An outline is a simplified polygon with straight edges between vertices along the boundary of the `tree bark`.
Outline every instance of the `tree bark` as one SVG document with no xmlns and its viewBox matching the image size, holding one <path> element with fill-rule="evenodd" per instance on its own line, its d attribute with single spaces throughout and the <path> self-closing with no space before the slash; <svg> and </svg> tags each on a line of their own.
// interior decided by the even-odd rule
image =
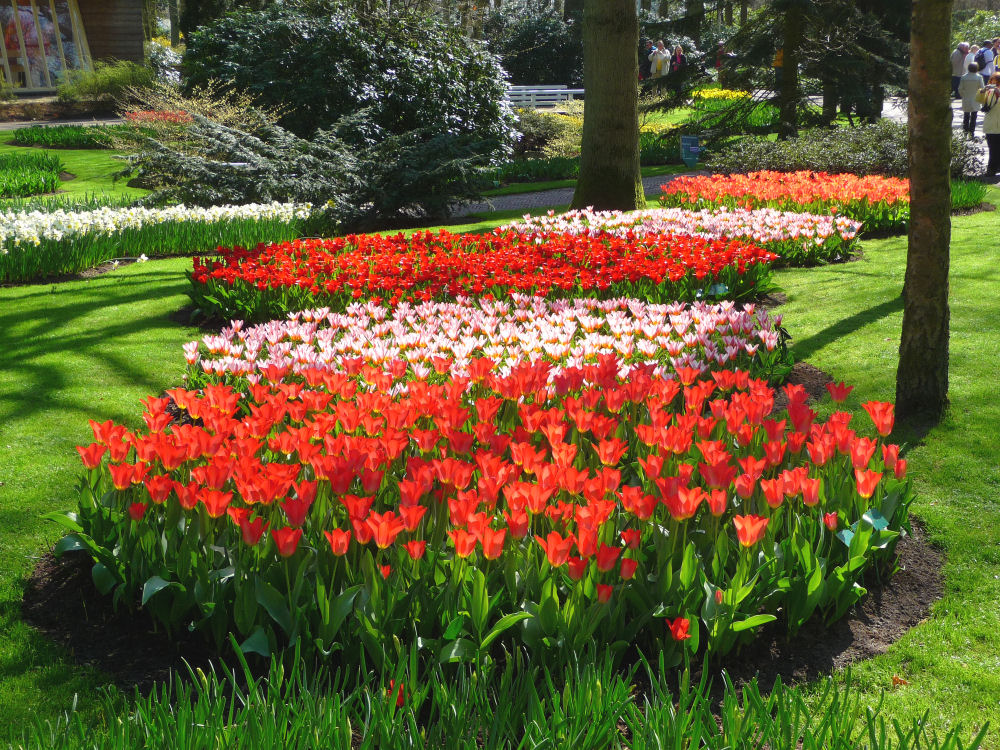
<svg viewBox="0 0 1000 750">
<path fill-rule="evenodd" d="M 636 51 L 638 44 L 638 19 L 634 0 L 585 0 L 583 21 L 584 73 L 585 103 L 579 176 L 572 203 L 572 208 L 586 208 L 632 210 L 646 206 L 640 171 L 638 137 L 638 63 Z"/>
<path fill-rule="evenodd" d="M 784 139 L 797 136 L 798 92 L 798 77 L 799 49 L 802 43 L 804 28 L 804 15 L 803 0 L 790 0 L 786 4 L 783 46 L 783 66 L 781 84 L 778 92 L 779 98 L 780 119 L 778 131 L 779 137 Z"/>
<path fill-rule="evenodd" d="M 685 23 L 684 25 L 687 35 L 692 38 L 697 46 L 701 47 L 701 35 L 704 24 L 705 10 L 704 0 L 685 0 Z"/>
<path fill-rule="evenodd" d="M 909 141 L 910 217 L 907 262 L 903 291 L 904 309 L 896 387 L 896 412 L 901 421 L 935 422 L 940 419 L 948 402 L 949 319 L 950 173 L 951 126 L 949 53 L 952 0 L 915 0 L 912 13 L 908 116 Z"/>
<path fill-rule="evenodd" d="M 726 25 L 731 26 L 733 25 L 734 17 L 734 9 L 732 0 L 726 0 L 723 11 L 723 21 Z"/>
<path fill-rule="evenodd" d="M 748 20 L 749 4 L 749 0 L 741 0 L 740 7 L 740 20 L 739 22 L 741 26 L 746 24 Z"/>
<path fill-rule="evenodd" d="M 169 17 L 171 45 L 174 47 L 178 46 L 180 42 L 180 27 L 179 20 L 180 16 L 179 9 L 179 0 L 168 0 L 168 13 Z"/>
</svg>

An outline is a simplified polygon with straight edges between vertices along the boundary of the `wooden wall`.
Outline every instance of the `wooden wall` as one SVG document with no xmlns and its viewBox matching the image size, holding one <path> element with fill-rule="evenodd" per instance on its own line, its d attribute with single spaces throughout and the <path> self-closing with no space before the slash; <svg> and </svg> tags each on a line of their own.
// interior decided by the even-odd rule
<svg viewBox="0 0 1000 750">
<path fill-rule="evenodd" d="M 86 33 L 92 58 L 96 60 L 111 58 L 139 62 L 144 60 L 143 51 L 142 0 L 77 0 Z"/>
</svg>

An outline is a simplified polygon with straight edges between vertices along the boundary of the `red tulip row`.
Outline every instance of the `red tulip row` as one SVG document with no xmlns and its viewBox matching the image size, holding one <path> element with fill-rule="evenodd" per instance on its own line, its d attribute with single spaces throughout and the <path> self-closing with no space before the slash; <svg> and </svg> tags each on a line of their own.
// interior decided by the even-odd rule
<svg viewBox="0 0 1000 750">
<path fill-rule="evenodd" d="M 325 306 L 342 311 L 352 300 L 367 299 L 390 302 L 450 299 L 460 295 L 503 297 L 515 291 L 549 297 L 611 297 L 630 296 L 657 302 L 713 297 L 739 299 L 767 292 L 771 273 L 769 264 L 778 256 L 746 241 L 706 239 L 681 235 L 649 234 L 639 238 L 587 237 L 566 233 L 533 234 L 530 238 L 514 232 L 489 235 L 455 235 L 443 231 L 391 236 L 355 235 L 330 240 L 307 240 L 260 246 L 250 250 L 239 248 L 220 249 L 219 257 L 195 258 L 191 276 L 193 301 L 208 314 L 256 320 L 282 317 L 289 311 Z"/>
<path fill-rule="evenodd" d="M 441 642 L 472 587 L 483 586 L 502 618 L 484 615 L 460 637 L 487 648 L 489 625 L 524 620 L 520 637 L 536 648 L 558 634 L 567 640 L 642 638 L 643 625 L 654 612 L 686 620 L 696 640 L 702 632 L 710 650 L 724 651 L 783 607 L 796 614 L 793 629 L 817 608 L 833 611 L 855 600 L 862 562 L 887 553 L 910 500 L 897 447 L 855 433 L 845 412 L 819 423 L 801 388 L 787 386 L 788 415 L 772 414 L 775 392 L 744 372 L 721 371 L 706 379 L 682 367 L 675 379 L 654 378 L 651 367 L 635 369 L 623 383 L 614 357 L 565 370 L 551 380 L 547 363 L 522 363 L 506 375 L 494 374 L 488 360 L 469 377 L 394 380 L 379 368 L 357 363 L 344 373 L 308 369 L 250 386 L 246 394 L 220 384 L 146 400 L 145 433 L 109 423 L 93 424 L 96 442 L 79 450 L 90 473 L 78 517 L 81 537 L 118 586 L 138 592 L 169 627 L 191 619 L 213 632 L 265 633 L 272 646 L 303 637 L 325 650 L 344 635 L 330 634 L 329 601 L 365 590 L 365 601 L 352 604 L 351 635 L 361 638 L 368 621 L 382 633 Z M 800 611 L 795 590 L 779 583 L 811 575 L 819 557 L 830 588 Z M 880 437 L 892 429 L 892 405 L 866 403 Z M 393 608 L 401 597 L 412 599 L 404 616 Z"/>
</svg>

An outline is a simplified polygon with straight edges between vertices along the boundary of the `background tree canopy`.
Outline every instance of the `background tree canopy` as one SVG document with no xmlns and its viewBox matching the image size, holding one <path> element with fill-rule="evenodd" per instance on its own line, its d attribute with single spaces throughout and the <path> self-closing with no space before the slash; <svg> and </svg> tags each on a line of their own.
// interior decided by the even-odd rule
<svg viewBox="0 0 1000 750">
<path fill-rule="evenodd" d="M 504 105 L 505 79 L 497 57 L 481 43 L 431 17 L 408 13 L 376 11 L 361 17 L 353 8 L 334 2 L 314 2 L 307 5 L 273 5 L 260 12 L 234 12 L 192 34 L 184 61 L 187 90 L 205 86 L 211 79 L 255 97 L 261 105 L 286 110 L 279 124 L 300 136 L 308 136 L 362 109 L 367 112 L 365 140 L 379 137 L 377 133 L 398 134 L 419 129 L 431 129 L 441 134 L 473 135 L 499 152 L 512 140 L 512 120 Z"/>
</svg>

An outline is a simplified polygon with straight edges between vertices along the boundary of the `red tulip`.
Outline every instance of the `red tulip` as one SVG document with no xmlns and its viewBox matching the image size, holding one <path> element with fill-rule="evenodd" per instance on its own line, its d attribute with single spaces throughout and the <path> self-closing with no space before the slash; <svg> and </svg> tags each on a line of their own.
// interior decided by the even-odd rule
<svg viewBox="0 0 1000 750">
<path fill-rule="evenodd" d="M 886 437 L 892 432 L 894 424 L 894 405 L 890 402 L 866 402 L 861 405 L 870 416 L 874 424 L 879 435 Z"/>
<path fill-rule="evenodd" d="M 855 439 L 850 448 L 850 453 L 852 464 L 855 469 L 862 469 L 867 468 L 874 454 L 877 445 L 876 441 L 863 437 Z"/>
<path fill-rule="evenodd" d="M 173 481 L 173 488 L 178 497 L 180 506 L 186 510 L 191 510 L 195 508 L 197 504 L 199 487 L 196 482 L 191 482 L 186 485 Z"/>
<path fill-rule="evenodd" d="M 622 558 L 620 565 L 620 573 L 623 580 L 630 580 L 633 578 L 639 562 L 631 558 Z"/>
<path fill-rule="evenodd" d="M 132 484 L 134 472 L 134 466 L 130 464 L 122 464 L 110 463 L 108 466 L 114 488 L 122 492 L 129 488 Z"/>
<path fill-rule="evenodd" d="M 419 560 L 424 556 L 426 549 L 426 540 L 411 540 L 403 545 L 404 548 L 413 560 Z"/>
<path fill-rule="evenodd" d="M 475 535 L 463 529 L 447 531 L 454 544 L 457 555 L 462 558 L 469 557 L 475 549 L 478 540 Z"/>
<path fill-rule="evenodd" d="M 602 543 L 596 553 L 596 562 L 598 570 L 602 572 L 607 572 L 613 569 L 618 558 L 621 553 L 621 548 L 608 546 Z"/>
<path fill-rule="evenodd" d="M 77 446 L 77 450 L 86 469 L 92 470 L 100 466 L 102 457 L 107 450 L 106 446 L 95 442 L 85 447 Z"/>
<path fill-rule="evenodd" d="M 383 576 L 384 580 L 389 578 L 392 569 L 390 564 L 380 565 L 380 572 Z"/>
<path fill-rule="evenodd" d="M 756 485 L 756 481 L 751 475 L 744 473 L 736 478 L 734 485 L 737 495 L 742 499 L 746 500 L 751 498 L 755 491 Z"/>
<path fill-rule="evenodd" d="M 508 528 L 512 537 L 518 539 L 522 539 L 527 535 L 530 524 L 530 519 L 526 511 L 505 511 L 504 515 Z"/>
<path fill-rule="evenodd" d="M 760 516 L 752 515 L 741 516 L 736 514 L 733 518 L 733 523 L 736 530 L 739 542 L 745 547 L 751 547 L 763 538 L 768 524 L 768 519 Z"/>
<path fill-rule="evenodd" d="M 607 603 L 610 599 L 614 588 L 610 585 L 602 584 L 596 584 L 597 597 L 598 603 Z"/>
<path fill-rule="evenodd" d="M 823 521 L 825 525 L 830 531 L 835 532 L 838 527 L 838 512 L 833 512 L 823 514 Z"/>
<path fill-rule="evenodd" d="M 637 529 L 626 529 L 621 532 L 622 539 L 628 548 L 635 550 L 639 548 L 641 539 L 641 531 Z"/>
<path fill-rule="evenodd" d="M 558 567 L 566 563 L 575 540 L 572 534 L 564 538 L 557 531 L 551 531 L 544 540 L 541 536 L 535 536 L 538 542 L 545 552 L 550 565 L 554 567 Z"/>
<path fill-rule="evenodd" d="M 886 468 L 891 470 L 895 468 L 896 463 L 899 459 L 900 446 L 895 444 L 883 444 L 882 449 L 883 463 Z"/>
<path fill-rule="evenodd" d="M 426 506 L 418 505 L 401 505 L 398 512 L 404 524 L 405 529 L 409 532 L 415 531 L 418 527 L 427 510 Z"/>
<path fill-rule="evenodd" d="M 692 636 L 689 631 L 690 627 L 690 622 L 687 618 L 681 617 L 677 617 L 672 622 L 669 618 L 665 618 L 673 639 L 678 642 L 691 638 Z"/>
<path fill-rule="evenodd" d="M 233 496 L 232 492 L 224 492 L 214 489 L 201 488 L 198 492 L 198 498 L 204 505 L 209 516 L 214 519 L 219 518 L 225 513 Z"/>
<path fill-rule="evenodd" d="M 866 470 L 855 469 L 855 475 L 857 483 L 857 492 L 863 498 L 867 499 L 871 497 L 883 475 L 881 472 L 877 472 Z"/>
<path fill-rule="evenodd" d="M 905 477 L 907 468 L 907 460 L 901 458 L 896 461 L 894 468 L 894 474 L 897 479 L 901 480 Z"/>
<path fill-rule="evenodd" d="M 155 475 L 145 478 L 144 483 L 152 501 L 157 504 L 161 504 L 165 502 L 173 488 L 173 481 L 169 475 Z"/>
<path fill-rule="evenodd" d="M 336 556 L 342 556 L 346 554 L 350 545 L 351 533 L 349 530 L 334 529 L 333 531 L 324 531 L 324 534 L 328 540 L 332 553 Z"/>
<path fill-rule="evenodd" d="M 577 581 L 581 579 L 585 573 L 589 561 L 580 557 L 570 557 L 567 562 L 568 574 L 573 581 Z"/>
<path fill-rule="evenodd" d="M 395 704 L 397 708 L 404 706 L 404 683 L 400 682 L 397 687 L 396 681 L 390 678 L 390 684 L 387 693 L 390 700 L 395 698 Z M 390 566 L 384 566 L 387 568 Z M 385 577 L 388 577 L 386 573 Z"/>
<path fill-rule="evenodd" d="M 501 555 L 507 530 L 505 529 L 494 530 L 488 527 L 484 529 L 480 539 L 482 545 L 484 557 L 488 560 L 492 560 L 496 559 Z"/>
<path fill-rule="evenodd" d="M 366 521 L 372 533 L 372 538 L 379 549 L 386 549 L 394 543 L 396 538 L 405 528 L 402 520 L 390 511 L 383 514 L 372 512 Z"/>
<path fill-rule="evenodd" d="M 773 479 L 761 479 L 760 484 L 762 489 L 767 503 L 770 508 L 775 509 L 781 506 L 784 500 L 784 482 L 780 477 Z"/>
<path fill-rule="evenodd" d="M 297 498 L 286 498 L 281 504 L 282 509 L 287 519 L 290 526 L 297 527 L 303 526 L 309 510 L 313 501 Z"/>
<path fill-rule="evenodd" d="M 279 555 L 286 558 L 294 554 L 296 550 L 303 533 L 301 529 L 288 528 L 271 529 L 271 535 L 275 542 Z"/>
<path fill-rule="evenodd" d="M 128 513 L 132 520 L 138 522 L 142 520 L 148 508 L 148 506 L 143 502 L 129 504 Z"/>
<path fill-rule="evenodd" d="M 829 383 L 825 386 L 830 393 L 832 400 L 836 403 L 840 403 L 846 400 L 848 396 L 853 389 L 853 386 L 848 386 L 843 382 L 837 383 L 839 384 Z"/>
<path fill-rule="evenodd" d="M 803 502 L 807 507 L 811 507 L 817 505 L 819 501 L 819 493 L 821 482 L 821 478 L 807 478 L 802 481 L 802 486 Z"/>
</svg>

